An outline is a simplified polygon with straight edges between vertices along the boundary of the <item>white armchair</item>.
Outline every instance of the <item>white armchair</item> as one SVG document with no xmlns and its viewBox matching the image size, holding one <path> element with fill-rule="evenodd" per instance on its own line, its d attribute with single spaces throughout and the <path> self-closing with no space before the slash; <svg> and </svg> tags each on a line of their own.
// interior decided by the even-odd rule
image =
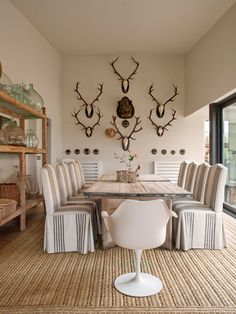
<svg viewBox="0 0 236 314">
<path fill-rule="evenodd" d="M 140 272 L 140 266 L 142 250 L 146 249 L 150 249 L 158 247 L 164 243 L 166 236 L 166 228 L 168 220 L 172 214 L 176 216 L 176 214 L 170 211 L 163 199 L 146 201 L 130 200 L 125 200 L 112 215 L 109 216 L 107 212 L 103 211 L 102 216 L 105 222 L 107 228 L 110 232 L 113 240 L 117 245 L 127 249 L 131 249 L 135 250 L 136 258 L 136 272 L 128 273 L 122 275 L 117 278 L 114 283 L 116 289 L 122 293 L 131 296 L 136 296 L 140 297 L 149 296 L 157 293 L 162 289 L 163 285 L 160 279 L 150 274 Z"/>
</svg>

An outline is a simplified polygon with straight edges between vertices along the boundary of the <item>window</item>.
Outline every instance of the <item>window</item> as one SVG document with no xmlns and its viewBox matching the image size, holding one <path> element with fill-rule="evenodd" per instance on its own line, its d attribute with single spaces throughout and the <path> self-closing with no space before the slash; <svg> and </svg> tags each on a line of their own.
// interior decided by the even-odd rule
<svg viewBox="0 0 236 314">
<path fill-rule="evenodd" d="M 236 213 L 236 95 L 232 95 L 231 97 L 219 103 L 210 105 L 210 160 L 211 164 L 219 162 L 225 165 L 228 170 L 228 174 L 225 191 L 225 207 L 235 213 Z"/>
</svg>

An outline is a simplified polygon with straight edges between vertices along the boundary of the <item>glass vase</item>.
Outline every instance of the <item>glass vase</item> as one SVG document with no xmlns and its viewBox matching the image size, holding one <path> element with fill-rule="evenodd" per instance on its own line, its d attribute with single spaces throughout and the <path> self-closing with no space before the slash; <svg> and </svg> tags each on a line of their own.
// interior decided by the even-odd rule
<svg viewBox="0 0 236 314">
<path fill-rule="evenodd" d="M 28 97 L 29 105 L 33 108 L 40 112 L 44 106 L 44 102 L 43 99 L 37 91 L 33 88 L 33 84 L 31 82 L 29 85 L 28 93 Z"/>
<path fill-rule="evenodd" d="M 37 148 L 39 144 L 39 140 L 35 133 L 32 129 L 28 129 L 30 130 L 27 130 L 26 137 L 26 143 L 27 147 L 32 147 Z"/>
</svg>

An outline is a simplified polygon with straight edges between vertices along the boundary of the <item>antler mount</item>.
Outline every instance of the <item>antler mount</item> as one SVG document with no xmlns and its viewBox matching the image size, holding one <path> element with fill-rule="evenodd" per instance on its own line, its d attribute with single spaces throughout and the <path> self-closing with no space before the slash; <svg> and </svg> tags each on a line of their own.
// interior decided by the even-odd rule
<svg viewBox="0 0 236 314">
<path fill-rule="evenodd" d="M 101 95 L 103 91 L 103 84 L 100 83 L 98 88 L 99 92 L 95 99 L 90 103 L 86 103 L 88 102 L 84 99 L 79 91 L 79 83 L 78 81 L 74 90 L 77 94 L 77 99 L 82 101 L 84 104 L 80 106 L 83 107 L 85 106 L 85 116 L 86 114 L 87 118 L 91 118 L 93 115 L 95 106 L 94 103 L 99 100 L 99 98 Z"/>
<path fill-rule="evenodd" d="M 136 65 L 134 71 L 130 74 L 128 78 L 124 78 L 117 70 L 116 71 L 115 64 L 119 58 L 118 56 L 115 60 L 110 63 L 112 67 L 115 74 L 120 78 L 117 79 L 121 81 L 121 87 L 124 94 L 128 93 L 129 89 L 129 81 L 135 77 L 133 77 L 137 72 L 137 70 L 139 66 L 139 62 L 137 62 L 132 56 L 131 58 Z"/>
<path fill-rule="evenodd" d="M 174 101 L 176 96 L 179 95 L 177 85 L 176 87 L 173 83 L 174 93 L 174 94 L 162 104 L 154 97 L 152 93 L 154 89 L 154 84 L 151 84 L 150 88 L 149 89 L 148 94 L 153 98 L 151 99 L 157 103 L 156 112 L 156 116 L 157 114 L 158 118 L 162 118 L 164 116 L 165 112 L 165 106 L 168 104 L 166 103 L 172 102 Z"/>
<path fill-rule="evenodd" d="M 112 121 L 111 123 L 115 129 L 116 133 L 119 134 L 119 138 L 116 139 L 120 140 L 121 138 L 122 142 L 122 147 L 124 151 L 127 151 L 129 148 L 130 144 L 130 140 L 136 140 L 133 136 L 133 134 L 138 132 L 142 130 L 143 129 L 141 125 L 138 129 L 138 125 L 139 126 L 141 122 L 140 117 L 133 117 L 135 118 L 135 122 L 134 126 L 129 135 L 123 135 L 119 129 L 116 123 L 116 119 L 117 117 L 113 115 L 112 117 Z"/>
</svg>

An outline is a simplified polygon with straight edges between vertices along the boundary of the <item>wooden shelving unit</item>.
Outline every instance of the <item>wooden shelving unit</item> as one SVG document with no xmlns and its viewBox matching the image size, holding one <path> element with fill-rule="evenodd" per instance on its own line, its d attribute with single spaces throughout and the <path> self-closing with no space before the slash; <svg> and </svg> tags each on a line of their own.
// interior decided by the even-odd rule
<svg viewBox="0 0 236 314">
<path fill-rule="evenodd" d="M 19 172 L 20 200 L 20 204 L 16 211 L 10 215 L 0 220 L 0 226 L 4 224 L 18 216 L 20 216 L 20 230 L 24 230 L 26 227 L 26 211 L 42 202 L 42 197 L 35 199 L 26 200 L 25 187 L 26 165 L 26 154 L 42 154 L 42 161 L 43 165 L 47 163 L 47 150 L 46 131 L 47 123 L 45 109 L 41 113 L 27 105 L 22 103 L 5 93 L 0 90 L 0 112 L 13 117 L 19 119 L 20 127 L 25 131 L 25 119 L 41 119 L 42 123 L 42 148 L 32 148 L 21 146 L 0 145 L 0 153 L 6 153 L 17 154 L 19 157 Z"/>
</svg>

